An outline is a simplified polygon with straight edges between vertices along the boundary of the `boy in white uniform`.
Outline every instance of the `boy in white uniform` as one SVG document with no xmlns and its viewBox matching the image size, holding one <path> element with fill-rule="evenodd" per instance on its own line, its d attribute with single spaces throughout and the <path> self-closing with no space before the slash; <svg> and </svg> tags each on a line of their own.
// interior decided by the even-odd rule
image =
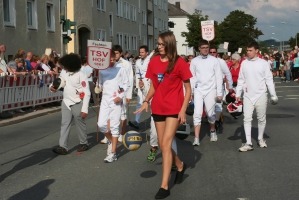
<svg viewBox="0 0 299 200">
<path fill-rule="evenodd" d="M 211 46 L 209 51 L 210 55 L 215 57 L 218 59 L 223 76 L 222 92 L 222 98 L 224 95 L 226 86 L 226 82 L 227 80 L 229 93 L 232 93 L 233 91 L 233 82 L 231 73 L 226 63 L 223 59 L 219 58 L 217 58 L 217 49 L 215 46 Z M 215 111 L 216 113 L 216 119 L 215 124 L 216 132 L 221 124 L 220 116 L 221 116 L 223 108 L 222 107 L 223 103 L 221 100 L 221 103 L 216 103 Z"/>
<path fill-rule="evenodd" d="M 200 131 L 201 123 L 203 108 L 204 103 L 205 107 L 209 123 L 210 123 L 210 141 L 217 141 L 217 137 L 215 127 L 215 111 L 216 97 L 220 100 L 222 99 L 222 84 L 223 80 L 220 65 L 218 59 L 210 55 L 209 54 L 209 45 L 208 41 L 204 40 L 200 40 L 199 45 L 200 55 L 193 59 L 192 60 L 190 66 L 190 70 L 193 76 L 190 80 L 192 89 L 194 94 L 194 113 L 193 118 L 195 130 L 195 137 L 193 145 L 198 146 L 200 145 L 199 140 Z"/>
<path fill-rule="evenodd" d="M 144 85 L 148 85 L 149 84 L 148 81 L 150 81 L 146 78 L 145 77 L 146 71 L 147 73 L 148 64 L 152 55 L 154 54 L 154 50 L 152 51 L 150 55 L 148 55 L 148 47 L 145 45 L 141 46 L 140 46 L 139 50 L 140 54 L 140 59 L 137 60 L 135 65 L 136 83 L 136 87 L 138 91 L 137 94 L 137 101 L 136 110 L 138 110 L 141 106 L 146 96 L 144 96 L 139 86 L 139 81 L 143 82 Z M 132 121 L 129 121 L 129 125 L 137 129 L 139 129 L 139 124 L 141 116 L 141 113 L 135 115 L 135 121 L 131 122 Z"/>
<path fill-rule="evenodd" d="M 78 136 L 80 141 L 80 145 L 77 151 L 79 152 L 88 150 L 87 139 L 87 131 L 85 119 L 88 113 L 88 108 L 90 97 L 90 93 L 88 81 L 86 76 L 81 70 L 81 62 L 79 57 L 75 54 L 70 54 L 63 56 L 60 60 L 60 64 L 64 68 L 60 74 L 61 80 L 65 80 L 65 83 L 63 95 L 63 99 L 61 107 L 62 118 L 61 123 L 61 132 L 59 142 L 59 147 L 53 149 L 53 152 L 62 155 L 66 155 L 68 150 L 67 144 L 71 126 L 72 121 L 74 118 L 76 126 L 78 130 Z M 49 88 L 53 92 L 57 92 L 52 83 Z"/>
<path fill-rule="evenodd" d="M 129 83 L 130 88 L 128 90 L 126 94 L 126 96 L 123 100 L 123 104 L 121 114 L 121 131 L 120 135 L 118 139 L 118 142 L 122 142 L 122 137 L 125 133 L 126 129 L 127 117 L 127 103 L 129 103 L 132 98 L 133 82 L 133 71 L 132 66 L 130 62 L 121 57 L 123 53 L 122 47 L 119 45 L 115 45 L 112 47 L 112 51 L 114 51 L 115 55 L 116 62 L 118 66 L 124 67 L 128 76 L 129 81 L 130 85 Z M 103 144 L 108 142 L 107 138 L 106 137 L 100 142 Z"/>
<path fill-rule="evenodd" d="M 117 144 L 119 135 L 119 128 L 120 124 L 121 112 L 123 104 L 123 100 L 126 96 L 126 93 L 129 89 L 129 82 L 127 74 L 125 68 L 116 64 L 114 51 L 111 51 L 110 67 L 108 69 L 100 71 L 98 82 L 98 86 L 103 92 L 99 116 L 98 125 L 101 132 L 103 132 L 108 140 L 107 156 L 104 160 L 104 162 L 109 163 L 113 162 L 117 160 L 116 153 Z M 108 125 L 108 121 L 110 121 L 110 130 Z"/>
<path fill-rule="evenodd" d="M 257 42 L 250 42 L 247 47 L 247 53 L 248 59 L 242 62 L 241 67 L 239 74 L 238 82 L 236 90 L 236 101 L 240 101 L 242 90 L 244 90 L 243 106 L 244 110 L 244 126 L 246 139 L 246 143 L 242 145 L 239 149 L 239 151 L 244 152 L 253 150 L 251 139 L 251 129 L 252 117 L 254 109 L 256 109 L 258 122 L 258 143 L 261 148 L 267 147 L 266 142 L 263 136 L 266 124 L 266 118 L 267 100 L 268 102 L 267 93 L 267 86 L 271 97 L 270 99 L 272 104 L 276 104 L 278 100 L 273 82 L 273 77 L 269 68 L 269 63 L 263 59 L 258 58 L 259 46 Z"/>
</svg>

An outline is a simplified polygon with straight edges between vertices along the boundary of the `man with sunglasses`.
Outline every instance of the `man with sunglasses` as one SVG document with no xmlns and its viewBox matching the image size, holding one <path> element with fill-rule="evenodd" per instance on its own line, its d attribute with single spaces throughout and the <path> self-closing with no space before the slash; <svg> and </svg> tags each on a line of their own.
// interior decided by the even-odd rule
<svg viewBox="0 0 299 200">
<path fill-rule="evenodd" d="M 233 83 L 231 74 L 228 67 L 226 63 L 223 59 L 217 58 L 217 49 L 215 46 L 211 46 L 209 52 L 210 55 L 215 57 L 218 59 L 222 73 L 223 80 L 222 89 L 222 95 L 224 98 L 225 89 L 227 83 L 229 92 L 230 93 L 234 92 L 233 91 Z M 221 103 L 216 103 L 215 109 L 216 115 L 216 121 L 215 123 L 216 131 L 218 131 L 219 127 L 220 126 L 222 122 L 221 123 L 220 117 L 222 113 L 222 100 Z"/>
<path fill-rule="evenodd" d="M 209 54 L 209 44 L 207 40 L 199 40 L 199 47 L 200 55 L 195 58 L 191 61 L 190 68 L 193 76 L 191 79 L 191 87 L 193 91 L 194 97 L 194 113 L 193 118 L 195 130 L 195 138 L 193 144 L 195 146 L 200 146 L 199 139 L 200 131 L 202 115 L 203 111 L 203 105 L 205 105 L 205 108 L 209 123 L 210 123 L 210 141 L 214 142 L 218 139 L 216 134 L 215 125 L 216 116 L 215 115 L 215 108 L 216 100 L 221 101 L 222 97 L 222 84 L 223 80 L 220 65 L 218 59 L 210 55 Z"/>
</svg>

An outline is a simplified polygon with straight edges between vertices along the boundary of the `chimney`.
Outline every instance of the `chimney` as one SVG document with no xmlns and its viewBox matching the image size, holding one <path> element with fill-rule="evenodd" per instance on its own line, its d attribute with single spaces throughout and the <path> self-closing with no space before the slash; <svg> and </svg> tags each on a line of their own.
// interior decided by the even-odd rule
<svg viewBox="0 0 299 200">
<path fill-rule="evenodd" d="M 180 9 L 181 9 L 180 4 L 180 2 L 175 2 L 175 6 Z"/>
</svg>

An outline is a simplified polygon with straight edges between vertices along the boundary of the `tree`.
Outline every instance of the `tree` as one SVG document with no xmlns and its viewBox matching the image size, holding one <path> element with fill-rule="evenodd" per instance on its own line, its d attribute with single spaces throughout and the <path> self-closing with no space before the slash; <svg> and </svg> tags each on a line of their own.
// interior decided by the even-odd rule
<svg viewBox="0 0 299 200">
<path fill-rule="evenodd" d="M 201 38 L 202 40 L 201 27 L 201 21 L 204 21 L 209 20 L 209 19 L 208 15 L 203 16 L 202 13 L 202 11 L 200 10 L 195 9 L 195 11 L 192 15 L 188 15 L 188 21 L 186 25 L 187 25 L 188 32 L 183 32 L 182 31 L 181 36 L 186 38 L 185 42 L 186 41 L 187 42 L 189 47 L 194 47 L 195 50 L 198 51 L 198 43 Z M 218 34 L 217 30 L 218 24 L 219 23 L 215 22 L 215 27 L 216 31 L 215 32 L 216 36 L 213 41 L 210 42 L 210 44 L 219 46 L 220 42 Z"/>
<path fill-rule="evenodd" d="M 288 41 L 291 48 L 294 48 L 296 45 L 296 35 L 295 38 L 291 37 Z M 297 41 L 299 38 L 299 33 L 297 33 Z"/>
<path fill-rule="evenodd" d="M 219 24 L 218 31 L 221 32 L 222 38 L 222 42 L 229 42 L 228 52 L 233 52 L 237 51 L 239 47 L 245 47 L 250 42 L 257 40 L 257 38 L 261 35 L 263 35 L 262 31 L 255 27 L 255 25 L 257 21 L 258 20 L 251 15 L 247 14 L 246 15 L 243 11 L 237 10 L 231 12 L 230 13 L 224 20 L 224 21 Z"/>
<path fill-rule="evenodd" d="M 262 54 L 266 53 L 269 54 L 269 48 L 268 48 L 266 43 L 262 41 L 259 41 L 259 44 L 260 50 L 262 53 Z"/>
</svg>

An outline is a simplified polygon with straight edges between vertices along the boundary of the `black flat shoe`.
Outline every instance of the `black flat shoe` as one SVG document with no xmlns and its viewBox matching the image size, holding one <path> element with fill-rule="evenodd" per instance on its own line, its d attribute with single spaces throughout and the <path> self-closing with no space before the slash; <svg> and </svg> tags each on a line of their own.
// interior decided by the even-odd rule
<svg viewBox="0 0 299 200">
<path fill-rule="evenodd" d="M 160 188 L 158 192 L 155 196 L 155 199 L 163 199 L 169 196 L 170 194 L 170 190 L 169 189 L 167 190 L 163 189 L 165 188 Z"/>
<path fill-rule="evenodd" d="M 185 171 L 187 167 L 185 163 L 183 163 L 183 167 L 182 171 L 177 171 L 174 183 L 177 184 L 178 184 L 182 183 L 183 179 L 183 176 Z"/>
</svg>

